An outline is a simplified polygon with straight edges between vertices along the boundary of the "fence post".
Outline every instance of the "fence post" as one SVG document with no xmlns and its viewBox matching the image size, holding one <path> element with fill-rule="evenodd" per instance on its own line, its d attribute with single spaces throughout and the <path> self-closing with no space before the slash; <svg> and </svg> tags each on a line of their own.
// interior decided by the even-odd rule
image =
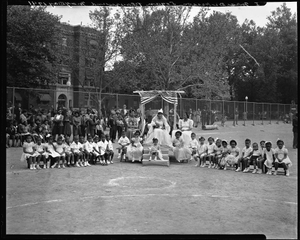
<svg viewBox="0 0 300 240">
<path fill-rule="evenodd" d="M 233 115 L 233 126 L 235 126 L 235 113 L 236 105 L 234 100 L 234 104 Z"/>
<path fill-rule="evenodd" d="M 211 115 L 212 111 L 211 106 L 211 98 L 210 100 L 210 124 L 212 124 L 212 119 Z"/>
<path fill-rule="evenodd" d="M 255 114 L 255 103 L 253 101 L 253 121 L 252 125 L 255 126 L 254 122 Z"/>
<path fill-rule="evenodd" d="M 264 104 L 262 102 L 262 115 L 261 113 L 262 123 L 261 124 L 263 125 L 264 111 Z"/>
<path fill-rule="evenodd" d="M 271 112 L 272 108 L 271 109 L 272 104 L 270 104 L 269 113 L 269 114 L 270 119 L 269 124 L 271 124 L 272 113 L 271 115 L 272 111 Z"/>
<path fill-rule="evenodd" d="M 278 111 L 277 118 L 277 122 L 275 123 L 279 124 L 279 119 L 280 115 L 279 108 L 279 102 L 277 105 L 277 113 Z"/>
<path fill-rule="evenodd" d="M 116 105 L 117 109 L 119 109 L 119 105 L 118 92 L 116 95 Z"/>
<path fill-rule="evenodd" d="M 14 116 L 15 102 L 15 87 L 13 87 L 13 92 L 12 96 L 13 94 L 12 107 L 12 121 L 14 121 Z"/>
</svg>

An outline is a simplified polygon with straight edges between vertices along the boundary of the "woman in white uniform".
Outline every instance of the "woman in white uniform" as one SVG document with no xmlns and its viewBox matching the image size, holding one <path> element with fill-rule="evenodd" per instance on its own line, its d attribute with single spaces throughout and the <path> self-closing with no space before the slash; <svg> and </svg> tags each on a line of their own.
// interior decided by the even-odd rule
<svg viewBox="0 0 300 240">
<path fill-rule="evenodd" d="M 180 119 L 179 122 L 179 129 L 181 130 L 182 134 L 182 136 L 185 148 L 187 146 L 188 146 L 192 139 L 191 138 L 192 131 L 193 125 L 193 120 L 189 119 L 189 114 L 187 113 L 185 113 L 183 119 Z"/>
</svg>

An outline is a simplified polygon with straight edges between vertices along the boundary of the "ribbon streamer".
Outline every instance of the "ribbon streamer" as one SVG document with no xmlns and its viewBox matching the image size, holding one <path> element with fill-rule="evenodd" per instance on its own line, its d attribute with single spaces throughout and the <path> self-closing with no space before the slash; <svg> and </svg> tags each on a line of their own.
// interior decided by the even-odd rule
<svg viewBox="0 0 300 240">
<path fill-rule="evenodd" d="M 240 46 L 251 58 L 255 61 L 258 66 L 261 66 L 259 64 L 253 56 L 247 51 L 246 51 L 244 47 L 240 44 Z"/>
</svg>

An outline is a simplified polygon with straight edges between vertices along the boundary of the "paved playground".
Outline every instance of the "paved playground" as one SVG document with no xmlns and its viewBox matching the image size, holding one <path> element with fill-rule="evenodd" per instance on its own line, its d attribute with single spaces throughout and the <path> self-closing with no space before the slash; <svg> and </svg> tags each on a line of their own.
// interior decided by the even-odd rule
<svg viewBox="0 0 300 240">
<path fill-rule="evenodd" d="M 33 171 L 26 169 L 26 164 L 19 161 L 22 148 L 7 148 L 7 179 L 6 226 L 7 234 L 265 234 L 267 238 L 273 238 L 286 239 L 297 238 L 297 183 L 298 175 L 297 150 L 292 149 L 292 124 L 270 124 L 252 126 L 250 121 L 246 126 L 239 125 L 234 127 L 231 122 L 224 127 L 219 127 L 219 130 L 204 131 L 199 129 L 195 130 L 197 137 L 202 136 L 206 137 L 211 136 L 229 140 L 234 139 L 238 141 L 238 147 L 243 148 L 245 138 L 249 138 L 253 141 L 268 140 L 272 141 L 274 148 L 278 137 L 282 138 L 289 151 L 289 156 L 293 164 L 289 178 L 280 173 L 276 176 L 271 175 L 246 173 L 194 167 L 195 162 L 187 163 L 171 163 L 170 167 L 164 166 L 143 166 L 139 163 L 121 162 L 115 157 L 113 165 L 105 166 L 100 165 L 83 168 L 47 169 Z"/>
</svg>

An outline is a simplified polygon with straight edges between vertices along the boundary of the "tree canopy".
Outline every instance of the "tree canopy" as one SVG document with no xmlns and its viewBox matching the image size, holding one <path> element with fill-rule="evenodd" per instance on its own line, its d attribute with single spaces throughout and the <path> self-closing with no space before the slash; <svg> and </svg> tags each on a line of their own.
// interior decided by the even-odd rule
<svg viewBox="0 0 300 240">
<path fill-rule="evenodd" d="M 7 7 L 7 82 L 8 86 L 14 86 L 31 87 L 39 85 L 46 85 L 54 80 L 55 70 L 58 60 L 56 48 L 58 43 L 57 39 L 60 33 L 59 28 L 59 23 L 60 17 L 51 14 L 45 11 L 45 7 L 36 7 L 12 5 Z"/>
</svg>

